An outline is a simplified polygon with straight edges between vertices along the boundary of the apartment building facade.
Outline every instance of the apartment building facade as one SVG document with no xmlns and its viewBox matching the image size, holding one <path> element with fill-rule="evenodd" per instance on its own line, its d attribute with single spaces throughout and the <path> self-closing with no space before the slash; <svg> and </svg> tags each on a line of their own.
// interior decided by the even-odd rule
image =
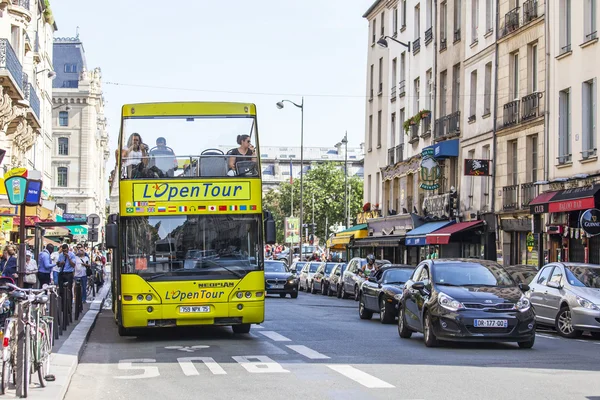
<svg viewBox="0 0 600 400">
<path fill-rule="evenodd" d="M 538 187 L 535 183 L 544 179 L 545 145 L 545 122 L 548 100 L 546 93 L 546 0 L 498 0 L 499 26 L 497 37 L 498 67 L 497 77 L 496 134 L 497 146 L 494 159 L 495 181 L 495 211 L 498 217 L 498 259 L 506 265 L 525 264 L 537 264 L 539 259 L 537 238 L 532 235 L 532 217 L 530 213 L 530 204 L 538 195 Z"/>
</svg>

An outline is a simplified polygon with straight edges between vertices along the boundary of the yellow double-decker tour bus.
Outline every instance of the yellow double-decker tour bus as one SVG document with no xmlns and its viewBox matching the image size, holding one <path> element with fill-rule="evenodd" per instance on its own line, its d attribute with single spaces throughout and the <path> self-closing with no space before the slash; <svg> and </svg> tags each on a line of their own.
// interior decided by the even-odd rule
<svg viewBox="0 0 600 400">
<path fill-rule="evenodd" d="M 116 168 L 111 188 L 111 210 L 105 230 L 107 248 L 113 248 L 113 308 L 120 335 L 133 335 L 144 329 L 179 326 L 212 325 L 232 326 L 234 333 L 248 333 L 252 324 L 263 323 L 265 288 L 263 265 L 264 244 L 275 241 L 274 223 L 268 212 L 262 210 L 262 196 L 259 142 L 255 104 L 238 103 L 182 102 L 169 103 L 128 104 L 123 107 Z M 232 144 L 228 151 L 221 148 L 225 144 Z"/>
</svg>

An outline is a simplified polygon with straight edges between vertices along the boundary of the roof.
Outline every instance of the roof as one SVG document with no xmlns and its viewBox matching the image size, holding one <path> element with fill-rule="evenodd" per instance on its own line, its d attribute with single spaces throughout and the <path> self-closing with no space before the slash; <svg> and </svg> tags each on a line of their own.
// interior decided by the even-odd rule
<svg viewBox="0 0 600 400">
<path fill-rule="evenodd" d="M 374 2 L 367 10 L 363 15 L 362 17 L 364 18 L 368 18 L 368 17 L 374 9 L 376 9 L 379 5 L 379 4 L 383 2 L 383 0 L 375 0 Z"/>
<path fill-rule="evenodd" d="M 454 264 L 458 263 L 473 264 L 479 264 L 487 266 L 499 266 L 498 262 L 486 260 L 471 258 L 442 258 L 440 259 L 435 259 L 429 260 L 436 264 L 448 264 L 452 263 Z"/>
</svg>

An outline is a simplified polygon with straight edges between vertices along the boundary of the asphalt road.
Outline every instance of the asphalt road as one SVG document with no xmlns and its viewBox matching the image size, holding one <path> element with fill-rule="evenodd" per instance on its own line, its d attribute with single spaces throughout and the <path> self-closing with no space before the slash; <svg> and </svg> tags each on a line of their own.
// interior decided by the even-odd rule
<svg viewBox="0 0 600 400">
<path fill-rule="evenodd" d="M 260 327 L 253 326 L 250 335 L 234 336 L 229 328 L 212 327 L 188 330 L 169 330 L 139 338 L 119 338 L 110 310 L 104 310 L 97 322 L 66 396 L 68 400 L 93 399 L 270 399 L 498 399 L 600 399 L 600 341 L 585 337 L 579 340 L 562 339 L 551 332 L 539 332 L 533 350 L 519 349 L 516 344 L 450 344 L 440 348 L 425 348 L 420 333 L 407 340 L 399 338 L 396 325 L 381 325 L 375 315 L 371 322 L 358 319 L 357 302 L 303 293 L 296 299 L 267 298 L 266 322 Z"/>
</svg>

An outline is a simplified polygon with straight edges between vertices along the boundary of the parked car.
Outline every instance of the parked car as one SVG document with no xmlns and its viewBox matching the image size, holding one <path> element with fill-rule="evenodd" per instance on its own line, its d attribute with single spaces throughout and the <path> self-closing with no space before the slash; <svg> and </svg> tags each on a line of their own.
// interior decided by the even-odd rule
<svg viewBox="0 0 600 400">
<path fill-rule="evenodd" d="M 529 297 L 536 314 L 536 320 L 538 324 L 554 326 L 559 334 L 564 337 L 573 338 L 581 336 L 584 331 L 589 331 L 594 338 L 600 338 L 600 265 L 562 262 L 545 265 L 534 278 L 530 285 Z"/>
<path fill-rule="evenodd" d="M 354 257 L 356 258 L 351 259 L 347 267 L 342 276 L 341 298 L 346 298 L 353 297 L 357 302 L 359 299 L 359 287 L 365 279 L 358 273 L 367 262 L 366 258 Z M 380 265 L 390 264 L 390 262 L 386 260 L 376 260 L 375 262 Z"/>
<path fill-rule="evenodd" d="M 360 288 L 359 315 L 361 319 L 371 319 L 374 313 L 379 313 L 381 324 L 393 323 L 398 313 L 398 297 L 400 297 L 404 285 L 410 278 L 415 268 L 414 266 L 393 264 L 389 264 L 380 268 L 374 276 L 370 276 L 367 280 L 363 282 Z"/>
<path fill-rule="evenodd" d="M 342 286 L 341 283 L 342 275 L 346 268 L 347 264 L 345 263 L 338 263 L 333 269 L 329 277 L 328 290 L 328 296 L 332 296 L 335 294 L 337 298 L 341 298 L 341 290 Z"/>
<path fill-rule="evenodd" d="M 337 263 L 331 262 L 326 262 L 321 264 L 316 272 L 313 277 L 311 288 L 311 293 L 316 294 L 319 290 L 322 295 L 326 295 L 328 288 L 328 280 L 331 273 L 333 269 Z"/>
<path fill-rule="evenodd" d="M 306 264 L 308 262 L 302 261 L 295 261 L 292 265 L 291 264 L 290 271 L 296 275 L 298 278 L 300 274 L 302 269 Z"/>
<path fill-rule="evenodd" d="M 319 262 L 307 262 L 302 269 L 299 278 L 299 290 L 305 290 L 309 293 L 312 283 L 313 277 L 319 267 L 323 263 Z"/>
<path fill-rule="evenodd" d="M 289 263 L 289 248 L 286 248 L 286 249 L 277 254 L 273 254 L 272 259 L 275 260 L 284 262 L 287 266 Z"/>
<path fill-rule="evenodd" d="M 279 294 L 282 299 L 289 294 L 293 298 L 298 298 L 298 280 L 294 274 L 290 272 L 284 262 L 272 260 L 265 260 L 264 264 L 265 284 L 266 294 Z"/>
<path fill-rule="evenodd" d="M 521 283 L 529 285 L 539 270 L 537 266 L 522 264 L 510 266 L 503 267 L 511 276 L 516 283 Z"/>
<path fill-rule="evenodd" d="M 527 285 L 517 284 L 506 270 L 495 262 L 470 259 L 430 259 L 420 263 L 410 279 L 404 286 L 398 317 L 398 331 L 401 338 L 409 338 L 413 332 L 423 332 L 425 345 L 431 347 L 438 345 L 440 340 L 457 341 L 516 342 L 522 348 L 531 348 L 535 341 L 535 315 L 528 297 L 523 293 L 530 289 Z"/>
</svg>

